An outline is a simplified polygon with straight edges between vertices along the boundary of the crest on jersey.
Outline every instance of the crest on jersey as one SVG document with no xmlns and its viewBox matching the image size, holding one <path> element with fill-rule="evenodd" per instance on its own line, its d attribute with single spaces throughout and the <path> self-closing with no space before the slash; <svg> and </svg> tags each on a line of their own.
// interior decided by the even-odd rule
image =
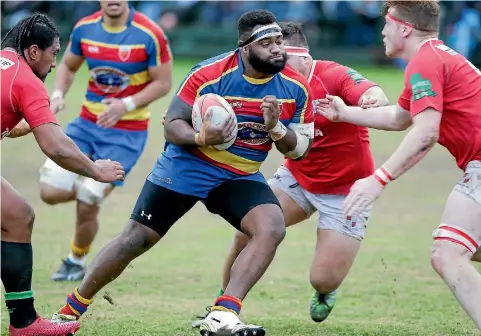
<svg viewBox="0 0 481 336">
<path fill-rule="evenodd" d="M 365 80 L 366 80 L 365 77 L 355 70 L 351 69 L 348 69 L 347 74 L 348 74 L 350 78 L 355 84 L 356 85 L 360 83 Z"/>
<path fill-rule="evenodd" d="M 122 71 L 118 69 L 112 67 L 104 66 L 93 68 L 90 72 L 93 80 L 97 88 L 102 92 L 111 94 L 114 93 L 119 93 L 126 89 L 130 83 L 130 79 L 129 75 Z"/>
<path fill-rule="evenodd" d="M 129 46 L 120 46 L 119 51 L 119 56 L 120 60 L 124 62 L 128 60 L 131 54 L 131 47 Z"/>
<path fill-rule="evenodd" d="M 270 138 L 265 125 L 253 122 L 239 122 L 238 125 L 237 141 L 245 144 L 254 145 L 262 145 L 268 142 Z"/>
<path fill-rule="evenodd" d="M 414 73 L 410 78 L 411 89 L 412 91 L 413 101 L 416 101 L 425 97 L 436 97 L 437 93 L 432 90 L 432 84 L 430 80 L 428 79 L 422 78 L 421 74 L 419 73 Z"/>
</svg>

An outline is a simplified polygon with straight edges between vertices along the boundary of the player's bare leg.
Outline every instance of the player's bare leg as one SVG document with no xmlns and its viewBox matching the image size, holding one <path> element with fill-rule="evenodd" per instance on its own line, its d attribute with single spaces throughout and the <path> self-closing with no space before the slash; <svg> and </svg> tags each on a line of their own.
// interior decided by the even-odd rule
<svg viewBox="0 0 481 336">
<path fill-rule="evenodd" d="M 316 322 L 321 322 L 325 320 L 330 313 L 334 306 L 336 294 L 335 292 L 347 275 L 354 261 L 361 244 L 359 240 L 353 238 L 332 230 L 317 229 L 317 239 L 314 257 L 310 271 L 310 280 L 311 284 L 316 291 L 311 299 L 310 312 L 311 318 Z"/>
<path fill-rule="evenodd" d="M 117 236 L 101 249 L 90 265 L 79 287 L 68 297 L 68 303 L 55 314 L 53 319 L 60 322 L 77 319 L 86 311 L 88 306 L 93 302 L 93 297 L 104 287 L 119 276 L 129 264 L 133 260 L 154 246 L 161 238 L 159 234 L 144 225 L 132 220 L 130 220 L 126 228 Z M 77 311 L 72 311 L 71 306 Z"/>
<path fill-rule="evenodd" d="M 476 202 L 471 198 L 458 191 L 454 190 L 449 197 L 442 218 L 442 224 L 434 233 L 435 240 L 433 244 L 431 258 L 432 266 L 443 279 L 460 303 L 463 308 L 475 323 L 480 330 L 481 328 L 481 276 L 476 269 L 471 263 L 471 258 L 476 250 L 473 246 L 478 245 L 481 240 L 481 205 Z"/>
<path fill-rule="evenodd" d="M 231 270 L 234 263 L 240 254 L 249 243 L 250 237 L 240 231 L 236 231 L 233 241 L 223 266 L 222 277 L 222 286 L 217 295 L 217 297 L 223 295 L 231 277 Z M 292 225 L 302 222 L 309 217 L 306 213 L 295 201 L 282 191 L 279 189 L 271 186 L 282 207 L 284 219 L 286 227 Z M 203 315 L 196 316 L 192 324 L 192 328 L 198 328 L 204 319 L 210 312 L 211 306 L 206 307 L 207 313 Z"/>
<path fill-rule="evenodd" d="M 31 237 L 35 216 L 34 211 L 6 180 L 1 177 L 1 227 L 2 231 L 1 252 L 1 276 L 5 291 L 6 302 L 10 317 L 9 335 L 56 335 L 61 336 L 75 333 L 81 326 L 76 322 L 70 323 L 60 326 L 41 318 L 37 314 L 33 304 L 34 300 L 31 288 L 33 256 L 31 242 Z"/>
<path fill-rule="evenodd" d="M 75 281 L 80 280 L 85 276 L 86 262 L 86 256 L 90 250 L 99 227 L 98 216 L 100 209 L 100 204 L 114 189 L 114 185 L 100 183 L 83 179 L 74 186 L 73 190 L 77 204 L 76 211 L 76 222 L 74 235 L 70 245 L 70 254 L 63 260 L 59 270 L 51 277 L 55 281 Z M 65 200 L 68 193 L 67 191 L 55 188 L 45 185 L 45 189 L 42 189 L 44 198 L 51 202 L 48 204 L 55 204 L 54 201 Z M 89 185 L 98 186 L 103 196 L 99 197 L 95 196 L 90 190 Z"/>
<path fill-rule="evenodd" d="M 201 335 L 217 335 L 218 324 L 234 325 L 231 331 L 232 335 L 264 335 L 265 331 L 262 327 L 253 325 L 244 325 L 240 321 L 236 322 L 237 317 L 231 311 L 239 311 L 243 300 L 251 289 L 261 278 L 274 258 L 278 246 L 285 237 L 285 231 L 284 218 L 281 210 L 277 204 L 262 204 L 249 211 L 242 220 L 241 228 L 250 238 L 247 244 L 235 260 L 231 268 L 230 277 L 224 293 L 218 297 L 215 304 L 200 326 Z"/>
</svg>

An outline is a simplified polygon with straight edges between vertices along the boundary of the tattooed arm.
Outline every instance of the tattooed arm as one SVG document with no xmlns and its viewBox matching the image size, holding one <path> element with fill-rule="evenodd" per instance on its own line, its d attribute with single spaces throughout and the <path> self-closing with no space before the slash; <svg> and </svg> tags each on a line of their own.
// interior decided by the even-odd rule
<svg viewBox="0 0 481 336">
<path fill-rule="evenodd" d="M 438 140 L 439 136 L 439 131 L 442 114 L 432 108 L 428 108 L 422 112 L 413 117 L 413 126 L 392 156 L 387 160 L 383 166 L 386 170 L 390 172 L 393 178 L 396 179 L 417 164 L 434 146 Z"/>
</svg>

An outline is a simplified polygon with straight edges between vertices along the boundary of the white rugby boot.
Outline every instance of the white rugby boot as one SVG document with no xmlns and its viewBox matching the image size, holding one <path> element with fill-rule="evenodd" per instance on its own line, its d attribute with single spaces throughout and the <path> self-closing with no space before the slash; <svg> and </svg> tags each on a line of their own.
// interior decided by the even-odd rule
<svg viewBox="0 0 481 336">
<path fill-rule="evenodd" d="M 264 336 L 266 333 L 264 328 L 260 326 L 245 324 L 241 322 L 237 315 L 231 312 L 213 310 L 204 319 L 199 327 L 200 335 L 205 336 Z"/>
</svg>

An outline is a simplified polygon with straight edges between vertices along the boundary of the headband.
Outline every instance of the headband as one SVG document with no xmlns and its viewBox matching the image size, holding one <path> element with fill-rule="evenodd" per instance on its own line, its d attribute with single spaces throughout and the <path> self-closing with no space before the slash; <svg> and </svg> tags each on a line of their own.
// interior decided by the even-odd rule
<svg viewBox="0 0 481 336">
<path fill-rule="evenodd" d="M 386 16 L 386 18 L 388 18 L 396 22 L 408 27 L 419 30 L 429 32 L 436 32 L 436 30 L 431 30 L 415 27 L 415 25 L 411 23 L 397 18 L 389 13 L 387 13 Z"/>
<path fill-rule="evenodd" d="M 282 36 L 282 31 L 280 27 L 277 23 L 273 23 L 265 26 L 263 26 L 256 30 L 252 32 L 251 36 L 247 39 L 244 41 L 239 41 L 238 45 L 239 47 L 243 47 L 247 46 L 252 43 L 259 41 L 259 40 L 271 37 L 278 37 Z"/>
<path fill-rule="evenodd" d="M 307 48 L 299 47 L 285 46 L 285 50 L 287 55 L 295 56 L 306 57 L 310 56 L 309 51 Z"/>
</svg>

